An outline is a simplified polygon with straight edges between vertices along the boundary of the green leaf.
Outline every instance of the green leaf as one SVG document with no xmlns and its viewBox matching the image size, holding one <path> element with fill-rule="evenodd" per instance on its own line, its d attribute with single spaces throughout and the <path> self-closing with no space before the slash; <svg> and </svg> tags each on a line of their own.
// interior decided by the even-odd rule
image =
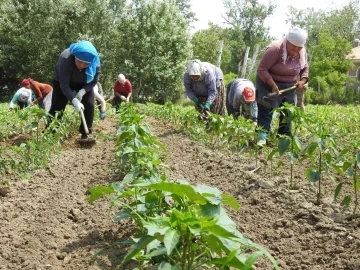
<svg viewBox="0 0 360 270">
<path fill-rule="evenodd" d="M 188 185 L 179 184 L 166 182 L 162 182 L 162 183 L 153 184 L 146 186 L 149 188 L 170 192 L 179 196 L 183 199 L 184 199 L 188 198 L 191 202 L 201 204 L 205 204 L 207 203 L 207 199 L 203 196 L 195 192 L 194 188 L 192 186 Z"/>
<path fill-rule="evenodd" d="M 97 186 L 90 189 L 90 196 L 86 198 L 89 202 L 93 202 L 98 199 L 101 198 L 106 195 L 114 193 L 114 188 L 111 186 Z"/>
<path fill-rule="evenodd" d="M 200 205 L 200 207 L 202 215 L 206 216 L 210 216 L 210 217 L 221 214 L 220 213 L 220 205 L 213 205 L 209 203 L 205 205 Z"/>
<path fill-rule="evenodd" d="M 221 249 L 222 244 L 219 240 L 218 238 L 211 234 L 205 234 L 202 236 L 207 244 L 207 245 L 212 252 L 214 252 L 219 255 L 222 255 L 222 247 Z"/>
<path fill-rule="evenodd" d="M 221 226 L 217 225 L 212 225 L 214 226 L 211 226 L 204 228 L 203 229 L 209 232 L 210 232 L 216 236 L 222 237 L 225 238 L 229 238 L 229 239 L 233 238 L 237 238 L 238 237 Z"/>
<path fill-rule="evenodd" d="M 240 204 L 233 196 L 225 194 L 222 194 L 222 202 L 227 205 L 229 206 L 233 209 L 237 211 L 240 211 Z"/>
<path fill-rule="evenodd" d="M 200 194 L 201 194 L 211 203 L 215 205 L 217 205 L 221 203 L 221 198 L 222 192 L 217 188 L 212 187 L 205 185 L 198 185 L 194 187 L 194 190 Z"/>
<path fill-rule="evenodd" d="M 135 256 L 144 248 L 155 239 L 155 237 L 147 235 L 145 235 L 134 245 L 131 248 L 124 258 L 120 265 L 120 267 L 122 266 L 129 261 Z"/>
<path fill-rule="evenodd" d="M 148 235 L 153 236 L 154 236 L 157 234 L 161 234 L 159 235 L 164 236 L 167 230 L 172 227 L 171 226 L 170 223 L 166 220 L 161 220 L 160 216 L 156 218 L 153 218 L 156 220 L 149 221 L 145 221 L 144 224 L 144 228 L 146 228 L 148 232 Z"/>
<path fill-rule="evenodd" d="M 179 231 L 171 228 L 166 231 L 164 239 L 164 244 L 166 248 L 167 252 L 167 255 L 171 255 L 171 254 L 173 250 L 179 242 L 181 234 Z"/>
<path fill-rule="evenodd" d="M 360 180 L 357 180 L 355 183 L 354 187 L 355 191 L 356 193 L 360 187 Z"/>
<path fill-rule="evenodd" d="M 279 138 L 278 145 L 278 151 L 280 156 L 282 156 L 288 149 L 290 144 L 290 140 L 289 138 L 281 137 L 283 138 Z"/>
<path fill-rule="evenodd" d="M 312 169 L 307 169 L 306 171 L 306 175 L 309 180 L 314 183 L 320 180 L 321 174 L 319 171 Z"/>
<path fill-rule="evenodd" d="M 298 136 L 295 135 L 294 138 L 295 145 L 298 150 L 301 150 L 302 148 L 302 144 Z"/>
<path fill-rule="evenodd" d="M 310 144 L 307 148 L 307 153 L 311 156 L 317 148 L 317 144 L 315 143 Z"/>
<path fill-rule="evenodd" d="M 268 154 L 267 159 L 267 160 L 271 160 L 273 157 L 278 151 L 277 149 L 274 149 Z"/>
<path fill-rule="evenodd" d="M 257 251 L 255 252 L 254 252 L 246 259 L 244 268 L 241 269 L 244 270 L 251 270 L 254 268 L 252 267 L 255 262 L 260 256 L 264 255 L 262 251 Z"/>
<path fill-rule="evenodd" d="M 351 197 L 348 195 L 344 197 L 343 202 L 342 202 L 345 207 L 349 207 L 351 201 Z"/>
<path fill-rule="evenodd" d="M 336 200 L 339 194 L 340 193 L 343 186 L 343 183 L 339 183 L 336 188 L 335 190 L 334 199 L 335 200 Z"/>
<path fill-rule="evenodd" d="M 131 210 L 125 209 L 123 209 L 117 213 L 113 219 L 114 222 L 118 222 L 123 219 L 125 219 L 133 216 L 132 215 L 130 211 Z"/>
<path fill-rule="evenodd" d="M 357 153 L 356 156 L 356 163 L 359 168 L 360 168 L 360 153 Z"/>
</svg>

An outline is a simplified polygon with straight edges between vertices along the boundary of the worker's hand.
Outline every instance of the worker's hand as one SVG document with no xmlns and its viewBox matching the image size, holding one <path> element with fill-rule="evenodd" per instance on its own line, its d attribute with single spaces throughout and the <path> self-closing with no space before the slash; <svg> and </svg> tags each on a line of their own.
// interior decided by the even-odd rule
<svg viewBox="0 0 360 270">
<path fill-rule="evenodd" d="M 100 112 L 99 116 L 101 120 L 102 119 L 105 119 L 106 115 L 106 112 Z"/>
<path fill-rule="evenodd" d="M 252 122 L 255 128 L 257 127 L 257 120 L 253 120 L 253 122 Z"/>
<path fill-rule="evenodd" d="M 279 89 L 277 85 L 275 83 L 272 87 L 272 93 L 275 93 L 276 96 L 279 95 Z"/>
<path fill-rule="evenodd" d="M 80 91 L 76 94 L 76 98 L 80 101 L 81 101 L 83 96 L 84 96 L 86 92 L 85 89 L 83 89 L 79 90 Z"/>
<path fill-rule="evenodd" d="M 199 99 L 196 97 L 194 97 L 193 101 L 195 104 L 196 107 L 199 103 Z"/>
<path fill-rule="evenodd" d="M 121 95 L 120 97 L 122 101 L 126 101 L 127 99 L 125 96 Z"/>
<path fill-rule="evenodd" d="M 129 102 L 129 97 L 127 97 L 126 100 L 126 102 Z"/>
<path fill-rule="evenodd" d="M 8 110 L 9 111 L 11 111 L 15 108 L 10 107 Z"/>
<path fill-rule="evenodd" d="M 33 103 L 32 101 L 29 106 L 31 107 L 35 105 L 34 101 Z"/>
<path fill-rule="evenodd" d="M 306 81 L 302 80 L 298 81 L 295 85 L 297 87 L 296 90 L 301 90 L 305 89 L 305 87 Z"/>
<path fill-rule="evenodd" d="M 80 99 L 74 98 L 72 101 L 72 103 L 76 111 L 79 112 L 82 110 L 84 110 L 84 105 L 78 100 Z"/>
</svg>

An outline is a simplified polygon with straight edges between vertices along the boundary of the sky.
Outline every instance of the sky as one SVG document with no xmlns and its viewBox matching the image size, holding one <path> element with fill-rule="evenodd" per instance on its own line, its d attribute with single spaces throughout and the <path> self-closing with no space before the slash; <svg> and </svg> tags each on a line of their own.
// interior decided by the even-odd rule
<svg viewBox="0 0 360 270">
<path fill-rule="evenodd" d="M 265 21 L 266 26 L 270 27 L 270 35 L 276 38 L 280 38 L 290 30 L 290 26 L 285 23 L 288 6 L 292 5 L 297 9 L 313 8 L 317 10 L 321 9 L 326 10 L 340 7 L 349 3 L 351 0 L 274 0 L 277 5 L 277 8 L 274 14 Z M 208 28 L 208 21 L 221 25 L 225 22 L 222 17 L 225 13 L 225 9 L 223 5 L 223 0 L 191 0 L 191 9 L 196 15 L 198 21 L 193 24 L 195 31 Z M 258 0 L 263 4 L 269 5 L 269 0 Z"/>
</svg>

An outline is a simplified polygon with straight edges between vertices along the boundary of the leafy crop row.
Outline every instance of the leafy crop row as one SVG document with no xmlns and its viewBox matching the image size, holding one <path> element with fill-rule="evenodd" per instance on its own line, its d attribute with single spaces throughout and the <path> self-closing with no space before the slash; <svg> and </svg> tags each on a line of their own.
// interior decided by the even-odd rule
<svg viewBox="0 0 360 270">
<path fill-rule="evenodd" d="M 118 162 L 118 173 L 126 171 L 127 173 L 122 182 L 116 183 L 109 186 L 98 186 L 91 189 L 91 194 L 88 199 L 92 202 L 108 194 L 112 194 L 111 203 L 111 208 L 116 210 L 113 220 L 118 222 L 124 219 L 130 219 L 134 221 L 138 228 L 135 234 L 129 240 L 118 244 L 131 244 L 130 249 L 123 259 L 120 266 L 124 265 L 132 259 L 137 261 L 139 269 L 149 265 L 155 266 L 159 269 L 199 269 L 203 267 L 211 269 L 253 269 L 253 265 L 257 258 L 264 254 L 278 270 L 276 262 L 267 250 L 248 239 L 237 230 L 235 222 L 230 219 L 223 206 L 224 204 L 239 212 L 239 204 L 234 198 L 223 193 L 216 188 L 203 185 L 192 185 L 184 180 L 173 181 L 167 178 L 163 170 L 170 170 L 162 161 L 163 146 L 142 122 L 144 116 L 134 104 L 124 104 L 121 109 L 120 120 L 121 125 L 117 133 L 116 158 Z M 95 257 L 102 252 L 101 249 Z"/>
<path fill-rule="evenodd" d="M 238 153 L 248 153 L 250 157 L 255 157 L 256 167 L 260 147 L 270 165 L 270 178 L 274 172 L 273 167 L 274 162 L 279 167 L 285 162 L 282 156 L 287 155 L 290 168 L 288 183 L 289 190 L 298 186 L 294 181 L 294 166 L 307 166 L 304 170 L 304 174 L 311 184 L 317 184 L 317 202 L 321 203 L 322 193 L 322 181 L 327 178 L 334 183 L 334 199 L 337 199 L 344 185 L 352 185 L 353 194 L 345 194 L 342 202 L 347 208 L 353 200 L 353 217 L 355 217 L 358 205 L 357 193 L 360 187 L 360 179 L 357 171 L 360 167 L 360 140 L 357 136 L 359 121 L 357 116 L 360 112 L 359 107 L 323 106 L 308 106 L 306 113 L 296 107 L 289 104 L 275 110 L 275 116 L 286 110 L 287 114 L 285 121 L 293 120 L 293 137 L 269 135 L 269 146 L 261 145 L 257 139 L 257 130 L 246 120 L 241 118 L 235 121 L 232 117 L 221 117 L 213 114 L 207 123 L 198 121 L 197 112 L 192 108 L 175 106 L 169 103 L 162 106 L 149 103 L 142 108 L 152 115 L 166 119 L 167 122 L 180 127 L 186 134 L 208 146 Z M 277 122 L 273 120 L 273 131 Z M 347 179 L 351 179 L 350 183 Z"/>
</svg>

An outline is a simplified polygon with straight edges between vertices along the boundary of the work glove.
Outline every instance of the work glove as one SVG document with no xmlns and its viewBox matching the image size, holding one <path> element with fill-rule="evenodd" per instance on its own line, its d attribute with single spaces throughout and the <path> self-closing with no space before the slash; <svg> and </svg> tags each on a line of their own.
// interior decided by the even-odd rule
<svg viewBox="0 0 360 270">
<path fill-rule="evenodd" d="M 199 103 L 199 99 L 196 97 L 194 97 L 193 101 L 195 104 L 196 107 Z"/>
<path fill-rule="evenodd" d="M 125 96 L 121 95 L 120 97 L 122 101 L 127 101 L 127 98 Z"/>
<path fill-rule="evenodd" d="M 102 119 L 105 119 L 106 115 L 106 112 L 100 112 L 99 116 L 101 120 Z"/>
<path fill-rule="evenodd" d="M 11 111 L 15 108 L 10 107 L 8 110 L 9 111 Z"/>
<path fill-rule="evenodd" d="M 211 106 L 210 102 L 206 102 L 204 108 L 206 111 L 210 111 L 210 106 Z"/>
<path fill-rule="evenodd" d="M 76 111 L 79 112 L 82 110 L 84 110 L 84 105 L 78 100 L 80 99 L 74 98 L 72 101 L 72 103 Z"/>
<path fill-rule="evenodd" d="M 76 95 L 76 98 L 80 101 L 81 101 L 83 96 L 84 96 L 86 92 L 85 89 L 81 89 L 81 91 L 80 89 Z"/>
<path fill-rule="evenodd" d="M 257 120 L 253 120 L 253 122 L 252 122 L 255 128 L 257 127 Z"/>
</svg>

